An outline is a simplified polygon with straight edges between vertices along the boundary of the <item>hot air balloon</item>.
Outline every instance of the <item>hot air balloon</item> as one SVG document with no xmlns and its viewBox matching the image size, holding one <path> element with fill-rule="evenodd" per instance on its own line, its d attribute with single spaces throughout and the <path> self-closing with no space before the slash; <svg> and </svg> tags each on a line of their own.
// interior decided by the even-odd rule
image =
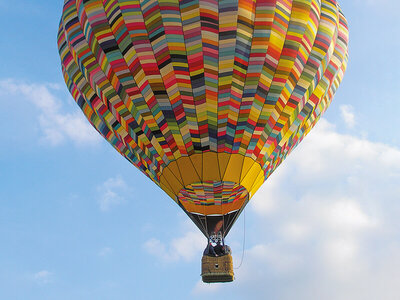
<svg viewBox="0 0 400 300">
<path fill-rule="evenodd" d="M 58 44 L 64 78 L 73 97 L 91 124 L 116 150 L 172 198 L 192 220 L 207 238 L 219 236 L 224 239 L 246 205 L 260 187 L 313 127 L 330 104 L 343 76 L 348 60 L 348 34 L 347 23 L 337 0 L 65 0 L 58 36 Z M 232 260 L 228 254 L 224 259 L 216 263 L 213 257 L 203 259 L 203 281 L 233 281 Z"/>
</svg>

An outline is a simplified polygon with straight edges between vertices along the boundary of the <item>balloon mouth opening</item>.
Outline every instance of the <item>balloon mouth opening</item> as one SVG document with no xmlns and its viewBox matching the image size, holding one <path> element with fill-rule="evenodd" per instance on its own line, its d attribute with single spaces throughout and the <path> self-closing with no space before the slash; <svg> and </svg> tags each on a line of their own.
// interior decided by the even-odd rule
<svg viewBox="0 0 400 300">
<path fill-rule="evenodd" d="M 248 198 L 248 193 L 247 189 L 238 183 L 226 181 L 206 181 L 204 182 L 198 182 L 188 185 L 181 189 L 178 195 L 178 199 L 188 212 L 205 215 L 224 215 L 241 208 Z"/>
</svg>

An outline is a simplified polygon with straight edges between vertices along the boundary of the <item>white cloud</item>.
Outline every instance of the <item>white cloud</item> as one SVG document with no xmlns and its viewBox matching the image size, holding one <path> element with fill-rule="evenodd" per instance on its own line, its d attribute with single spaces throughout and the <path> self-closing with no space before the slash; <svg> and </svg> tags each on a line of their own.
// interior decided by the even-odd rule
<svg viewBox="0 0 400 300">
<path fill-rule="evenodd" d="M 172 239 L 168 244 L 165 243 L 156 238 L 152 238 L 145 242 L 143 246 L 144 250 L 148 253 L 157 257 L 162 261 L 166 263 L 174 262 L 182 260 L 189 262 L 198 259 L 199 255 L 201 255 L 206 245 L 206 240 L 202 234 L 198 231 L 189 231 L 184 233 L 182 237 Z"/>
<path fill-rule="evenodd" d="M 278 169 L 257 193 L 250 203 L 247 213 L 258 233 L 253 244 L 248 245 L 242 268 L 236 271 L 237 284 L 236 295 L 244 295 L 256 297 L 268 293 L 272 299 L 325 299 L 329 300 L 346 299 L 395 299 L 398 295 L 398 284 L 394 278 L 400 278 L 400 245 L 396 242 L 400 226 L 399 216 L 400 212 L 400 149 L 347 134 L 339 134 L 333 125 L 322 119 L 316 127 Z"/>
<path fill-rule="evenodd" d="M 364 212 L 359 203 L 351 199 L 339 199 L 333 200 L 332 198 L 332 204 L 320 209 L 320 213 L 322 218 L 321 222 L 325 221 L 327 223 L 327 227 L 329 227 L 337 232 L 357 232 L 361 230 L 373 228 L 376 224 L 374 220 Z"/>
<path fill-rule="evenodd" d="M 121 204 L 125 202 L 125 198 L 119 193 L 128 191 L 128 187 L 124 180 L 119 176 L 107 179 L 104 183 L 98 186 L 97 189 L 99 196 L 99 201 L 98 199 L 100 210 L 104 212 L 110 210 L 112 206 L 116 206 Z"/>
<path fill-rule="evenodd" d="M 398 3 L 398 1 L 396 0 L 351 0 L 356 3 L 364 6 L 366 5 L 375 6 L 380 6 L 383 4 L 397 5 Z"/>
<path fill-rule="evenodd" d="M 112 248 L 108 247 L 106 247 L 102 248 L 98 253 L 98 256 L 103 257 L 109 256 L 112 252 Z"/>
<path fill-rule="evenodd" d="M 354 109 L 351 105 L 342 105 L 340 106 L 341 116 L 342 118 L 348 128 L 352 128 L 355 126 L 356 122 L 355 118 Z"/>
<path fill-rule="evenodd" d="M 11 98 L 20 98 L 29 103 L 33 104 L 34 108 L 38 110 L 37 120 L 42 132 L 42 142 L 54 146 L 59 145 L 69 140 L 78 145 L 98 143 L 101 139 L 100 136 L 92 126 L 88 122 L 78 108 L 73 112 L 66 112 L 61 100 L 57 98 L 54 91 L 61 88 L 57 85 L 51 84 L 29 84 L 10 79 L 6 80 L 0 80 L 0 96 L 6 101 Z"/>
<path fill-rule="evenodd" d="M 287 224 L 283 225 L 280 231 L 280 235 L 287 240 L 293 242 L 293 243 L 300 242 L 305 240 L 310 236 L 311 232 L 311 228 L 306 224 L 304 224 L 300 222 L 288 222 Z"/>
<path fill-rule="evenodd" d="M 53 278 L 53 273 L 46 270 L 44 270 L 39 272 L 38 272 L 33 275 L 33 278 L 36 283 L 41 284 L 47 284 L 51 282 Z"/>
<path fill-rule="evenodd" d="M 274 245 L 262 244 L 258 244 L 248 251 L 247 255 L 262 264 L 263 263 L 268 265 L 275 271 L 277 275 L 282 274 L 288 273 L 296 269 L 298 265 L 302 263 L 301 255 L 294 253 L 288 249 L 285 249 L 279 242 Z"/>
<path fill-rule="evenodd" d="M 241 269 L 235 270 L 235 283 L 214 286 L 197 282 L 192 291 L 194 298 L 219 295 L 232 299 L 265 299 L 266 295 L 271 299 L 322 299 L 326 300 L 349 299 L 355 300 L 374 299 L 395 300 L 398 296 L 398 280 L 400 276 L 400 244 L 398 240 L 400 225 L 400 149 L 352 135 L 338 133 L 334 125 L 323 119 L 269 179 L 252 200 L 246 213 L 247 225 L 246 251 Z M 184 257 L 171 253 L 172 244 L 153 239 L 147 242 L 148 249 L 160 249 L 159 257 L 165 260 L 175 261 Z M 235 262 L 241 254 L 240 244 L 231 239 L 242 239 L 240 235 L 228 237 L 233 250 Z"/>
<path fill-rule="evenodd" d="M 204 296 L 204 294 L 214 294 L 220 290 L 223 286 L 225 284 L 221 283 L 217 283 L 209 284 L 202 282 L 201 278 L 197 283 L 192 292 L 193 295 L 198 296 Z"/>
</svg>

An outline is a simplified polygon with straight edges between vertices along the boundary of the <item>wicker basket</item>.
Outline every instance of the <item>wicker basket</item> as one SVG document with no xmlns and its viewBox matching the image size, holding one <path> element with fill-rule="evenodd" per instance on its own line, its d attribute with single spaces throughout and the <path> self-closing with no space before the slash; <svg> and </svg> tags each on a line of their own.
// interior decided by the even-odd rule
<svg viewBox="0 0 400 300">
<path fill-rule="evenodd" d="M 203 282 L 207 283 L 226 282 L 231 282 L 234 280 L 233 263 L 231 254 L 225 254 L 227 255 L 216 257 L 206 256 L 204 255 L 202 259 L 202 274 L 201 274 Z"/>
</svg>

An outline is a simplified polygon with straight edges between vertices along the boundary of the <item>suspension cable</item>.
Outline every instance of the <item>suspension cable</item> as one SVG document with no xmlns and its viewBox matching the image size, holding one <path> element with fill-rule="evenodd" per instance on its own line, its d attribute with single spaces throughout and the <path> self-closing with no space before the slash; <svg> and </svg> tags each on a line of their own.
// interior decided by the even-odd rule
<svg viewBox="0 0 400 300">
<path fill-rule="evenodd" d="M 244 258 L 245 249 L 246 237 L 246 218 L 245 209 L 243 209 L 243 220 L 244 218 L 243 225 L 243 246 L 241 260 L 239 266 L 234 268 L 235 270 L 239 269 L 242 265 Z"/>
</svg>

